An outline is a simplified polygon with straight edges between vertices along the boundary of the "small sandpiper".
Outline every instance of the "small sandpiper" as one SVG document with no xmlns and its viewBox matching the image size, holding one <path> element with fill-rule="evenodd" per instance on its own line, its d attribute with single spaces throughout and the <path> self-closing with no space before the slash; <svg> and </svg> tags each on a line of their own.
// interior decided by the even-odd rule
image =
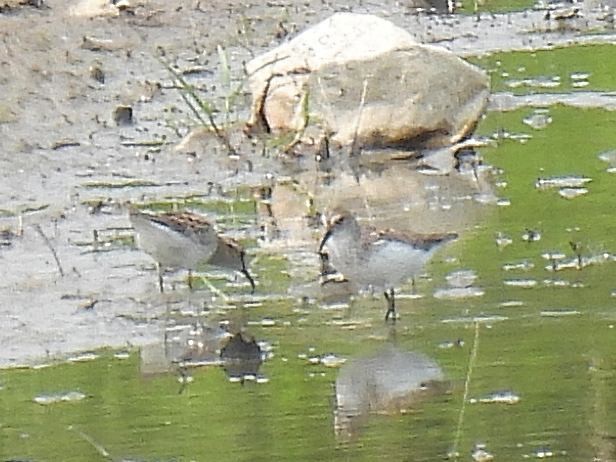
<svg viewBox="0 0 616 462">
<path fill-rule="evenodd" d="M 416 276 L 436 251 L 446 243 L 459 237 L 456 233 L 436 234 L 406 234 L 392 230 L 378 231 L 362 227 L 349 211 L 337 209 L 330 219 L 327 230 L 321 241 L 319 248 L 319 254 L 326 248 L 329 261 L 333 267 L 352 283 L 359 286 L 383 289 L 387 304 L 386 321 L 391 317 L 394 322 L 396 318 L 394 287 Z"/>
<path fill-rule="evenodd" d="M 207 264 L 240 272 L 246 277 L 250 284 L 253 292 L 255 288 L 254 280 L 247 269 L 245 252 L 241 245 L 232 239 L 218 235 L 213 225 L 200 215 L 188 212 L 170 212 L 159 214 L 154 214 L 130 208 L 129 213 L 130 220 L 137 234 L 139 247 L 155 259 L 157 265 L 160 291 L 163 292 L 163 272 L 165 268 L 181 268 L 189 270 L 189 287 L 191 283 L 191 273 L 202 265 Z"/>
</svg>

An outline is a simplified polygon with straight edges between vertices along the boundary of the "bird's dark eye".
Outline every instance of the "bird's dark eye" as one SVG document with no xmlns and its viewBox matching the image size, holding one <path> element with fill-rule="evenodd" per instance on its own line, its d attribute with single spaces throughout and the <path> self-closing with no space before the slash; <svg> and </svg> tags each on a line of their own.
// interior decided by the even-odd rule
<svg viewBox="0 0 616 462">
<path fill-rule="evenodd" d="M 336 225 L 341 223 L 344 221 L 345 217 L 342 215 L 334 215 L 336 216 L 332 217 L 331 223 L 332 225 Z"/>
</svg>

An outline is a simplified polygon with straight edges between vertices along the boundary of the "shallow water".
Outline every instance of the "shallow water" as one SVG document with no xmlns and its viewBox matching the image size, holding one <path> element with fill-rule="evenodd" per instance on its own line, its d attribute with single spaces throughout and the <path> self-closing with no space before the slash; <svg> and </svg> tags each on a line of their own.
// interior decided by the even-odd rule
<svg viewBox="0 0 616 462">
<path fill-rule="evenodd" d="M 476 133 L 497 143 L 478 152 L 484 163 L 475 178 L 472 172 L 445 177 L 420 175 L 406 163 L 367 170 L 344 162 L 325 172 L 308 160 L 281 166 L 278 159 L 265 157 L 249 173 L 242 161 L 228 160 L 224 152 L 194 158 L 168 151 L 150 153 L 155 162 L 124 147 L 115 149 L 110 129 L 107 149 L 95 157 L 80 147 L 61 168 L 43 179 L 55 187 L 15 191 L 7 202 L 0 259 L 4 265 L 0 308 L 3 320 L 0 384 L 0 459 L 5 460 L 336 460 L 361 459 L 435 460 L 457 451 L 466 460 L 483 450 L 502 460 L 554 457 L 560 460 L 614 460 L 616 428 L 615 286 L 616 252 L 612 202 L 616 189 L 610 153 L 616 148 L 615 114 L 607 109 L 548 104 L 547 88 L 521 85 L 514 90 L 523 103 L 510 111 L 490 110 Z M 456 230 L 462 237 L 438 253 L 422 278 L 401 288 L 396 325 L 383 323 L 385 304 L 380 294 L 352 294 L 345 285 L 318 285 L 319 261 L 315 251 L 323 231 L 317 215 L 339 201 L 356 211 L 364 223 L 420 231 Z M 196 291 L 188 291 L 185 272 L 167 276 L 168 292 L 159 295 L 153 261 L 136 248 L 123 203 L 128 200 L 153 209 L 189 208 L 215 218 L 218 228 L 243 241 L 252 257 L 251 268 L 259 282 L 254 297 L 243 279 L 208 271 L 208 280 L 221 294 L 213 294 L 208 282 L 195 281 Z M 583 91 L 607 92 L 616 90 L 610 71 L 579 56 L 614 54 L 610 44 L 531 53 L 505 53 L 475 61 L 494 73 L 494 91 L 509 91 L 503 72 L 531 81 L 560 75 L 561 92 L 576 92 L 570 82 L 588 80 Z M 381 365 L 412 377 L 403 397 L 370 378 L 372 370 L 358 373 L 360 418 L 343 438 L 337 430 L 336 381 L 395 348 L 406 361 L 382 360 Z M 441 378 L 433 367 L 435 363 L 445 378 L 425 393 L 419 381 Z M 13 162 L 34 172 L 29 152 Z M 243 344 L 229 347 L 230 334 L 243 330 Z M 19 236 L 18 214 L 24 214 L 23 236 Z M 227 346 L 223 359 L 235 360 L 222 368 L 220 350 Z M 534 107 L 524 103 L 528 93 L 534 94 Z"/>
</svg>

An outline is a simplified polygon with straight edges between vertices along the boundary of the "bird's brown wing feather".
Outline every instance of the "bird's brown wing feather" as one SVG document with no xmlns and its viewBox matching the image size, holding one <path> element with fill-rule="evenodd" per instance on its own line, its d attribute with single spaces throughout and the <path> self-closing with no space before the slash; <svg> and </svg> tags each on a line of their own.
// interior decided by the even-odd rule
<svg viewBox="0 0 616 462">
<path fill-rule="evenodd" d="M 190 212 L 174 213 L 169 212 L 158 215 L 151 215 L 150 219 L 155 222 L 168 227 L 177 232 L 186 232 L 188 229 L 194 232 L 203 231 L 208 231 L 212 228 L 212 224 L 203 217 Z"/>
<path fill-rule="evenodd" d="M 439 233 L 425 234 L 406 232 L 390 229 L 373 232 L 370 234 L 372 241 L 383 240 L 397 241 L 411 244 L 416 247 L 425 250 L 429 250 L 435 246 L 454 239 L 455 239 L 459 236 L 455 233 Z"/>
</svg>

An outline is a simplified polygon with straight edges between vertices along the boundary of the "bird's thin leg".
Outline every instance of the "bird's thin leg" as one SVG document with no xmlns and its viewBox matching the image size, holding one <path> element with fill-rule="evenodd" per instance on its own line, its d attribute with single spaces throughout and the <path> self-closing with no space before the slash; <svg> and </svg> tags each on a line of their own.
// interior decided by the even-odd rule
<svg viewBox="0 0 616 462">
<path fill-rule="evenodd" d="M 164 292 L 163 285 L 163 270 L 160 264 L 160 263 L 157 262 L 156 265 L 158 276 L 158 280 L 160 293 L 162 293 Z"/>
<path fill-rule="evenodd" d="M 178 394 L 182 394 L 186 388 L 188 383 L 189 383 L 191 377 L 187 370 L 185 366 L 180 366 L 178 369 L 178 373 L 179 377 L 178 378 L 181 385 L 180 386 L 180 390 L 179 388 Z"/>
<path fill-rule="evenodd" d="M 190 291 L 192 291 L 193 290 L 192 279 L 193 278 L 192 271 L 190 268 L 188 271 L 188 286 Z"/>
<path fill-rule="evenodd" d="M 577 259 L 577 269 L 582 269 L 583 263 L 582 258 L 581 247 L 581 243 L 579 242 L 570 241 L 570 245 L 572 249 L 576 255 Z"/>
<path fill-rule="evenodd" d="M 246 266 L 245 256 L 245 252 L 243 250 L 240 254 L 241 264 L 242 262 L 242 267 L 240 271 L 247 279 L 249 282 L 251 286 L 251 294 L 254 294 L 255 290 L 255 283 Z"/>
<path fill-rule="evenodd" d="M 388 293 L 387 289 L 384 293 L 387 303 L 387 311 L 385 317 L 385 321 L 389 321 L 390 315 L 394 323 L 396 320 L 395 305 L 395 300 L 394 289 L 391 287 Z"/>
</svg>

